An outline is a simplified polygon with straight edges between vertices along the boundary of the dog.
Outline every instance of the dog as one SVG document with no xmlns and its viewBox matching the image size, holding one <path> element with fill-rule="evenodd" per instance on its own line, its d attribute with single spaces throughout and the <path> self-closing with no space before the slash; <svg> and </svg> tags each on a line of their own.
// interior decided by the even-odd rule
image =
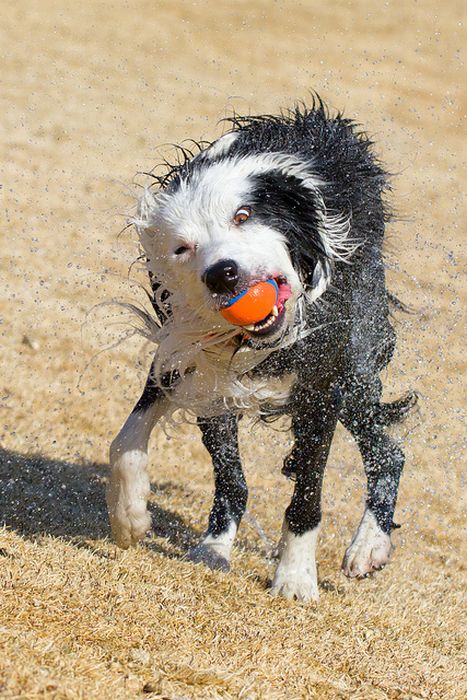
<svg viewBox="0 0 467 700">
<path fill-rule="evenodd" d="M 134 221 L 151 281 L 154 316 L 140 313 L 157 348 L 144 392 L 110 448 L 111 475 L 106 493 L 113 537 L 123 549 L 141 540 L 152 525 L 146 504 L 151 485 L 146 471 L 149 437 L 155 424 L 180 409 L 195 415 L 214 468 L 215 494 L 206 534 L 188 554 L 188 559 L 227 572 L 234 539 L 247 503 L 247 488 L 239 454 L 237 427 L 241 415 L 252 411 L 266 422 L 282 415 L 289 416 L 295 445 L 284 463 L 283 473 L 296 481 L 293 496 L 285 514 L 278 551 L 278 566 L 271 585 L 271 593 L 306 602 L 319 599 L 315 553 L 321 518 L 321 485 L 331 442 L 338 420 L 353 435 L 361 451 L 367 479 L 367 496 L 364 514 L 344 557 L 342 568 L 348 577 L 363 577 L 387 565 L 392 548 L 390 536 L 404 454 L 386 428 L 404 417 L 417 398 L 413 392 L 393 403 L 382 403 L 381 370 L 391 361 L 396 335 L 390 322 L 390 305 L 398 301 L 386 290 L 383 251 L 384 230 L 390 216 L 385 200 L 390 178 L 373 153 L 373 142 L 342 114 L 332 115 L 318 96 L 309 108 L 302 104 L 278 116 L 231 117 L 230 130 L 211 144 L 200 143 L 195 153 L 181 147 L 182 158 L 143 191 Z M 270 279 L 278 286 L 277 302 L 270 314 L 261 321 L 243 326 L 230 324 L 220 312 L 238 294 Z"/>
</svg>

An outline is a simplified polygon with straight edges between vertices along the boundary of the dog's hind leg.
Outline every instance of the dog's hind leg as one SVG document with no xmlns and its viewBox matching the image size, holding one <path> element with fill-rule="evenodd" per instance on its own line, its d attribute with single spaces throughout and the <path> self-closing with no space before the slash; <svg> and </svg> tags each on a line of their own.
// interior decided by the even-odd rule
<svg viewBox="0 0 467 700">
<path fill-rule="evenodd" d="M 385 433 L 386 424 L 402 419 L 414 402 L 414 395 L 393 404 L 380 404 L 381 386 L 379 377 L 370 382 L 354 383 L 344 402 L 339 418 L 343 424 L 356 439 L 363 459 L 367 480 L 367 496 L 366 507 L 361 521 L 345 554 L 342 567 L 346 576 L 361 578 L 376 570 L 380 569 L 387 564 L 392 548 L 390 537 L 400 478 L 404 463 L 404 454 L 393 438 Z"/>
<path fill-rule="evenodd" d="M 238 442 L 238 417 L 232 413 L 216 417 L 198 419 L 198 424 L 201 430 L 203 443 L 211 455 L 214 469 L 215 494 L 207 531 L 198 545 L 190 550 L 187 558 L 196 563 L 203 563 L 213 569 L 228 571 L 232 547 L 239 524 L 246 507 L 248 493 L 240 458 Z"/>
<path fill-rule="evenodd" d="M 288 460 L 289 464 L 293 461 L 293 470 L 296 477 L 294 494 L 285 515 L 279 550 L 280 560 L 271 587 L 271 593 L 302 601 L 319 600 L 315 552 L 321 518 L 321 493 L 324 471 L 337 420 L 338 407 L 332 389 L 325 392 L 315 393 L 302 392 L 292 419 L 292 428 L 295 439 L 295 446 Z"/>
<path fill-rule="evenodd" d="M 127 548 L 142 539 L 151 526 L 151 519 L 147 507 L 147 500 L 150 493 L 150 483 L 146 468 L 148 460 L 148 443 L 151 432 L 156 423 L 167 410 L 168 400 L 163 390 L 154 384 L 154 380 L 150 374 L 142 395 L 110 447 L 110 455 L 111 473 L 106 492 L 108 510 L 113 537 L 120 547 Z"/>
</svg>

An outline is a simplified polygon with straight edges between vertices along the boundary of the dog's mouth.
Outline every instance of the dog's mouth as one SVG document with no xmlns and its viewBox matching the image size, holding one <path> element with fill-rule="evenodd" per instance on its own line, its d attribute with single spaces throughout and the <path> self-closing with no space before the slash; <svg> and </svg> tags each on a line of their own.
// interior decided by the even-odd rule
<svg viewBox="0 0 467 700">
<path fill-rule="evenodd" d="M 270 313 L 262 319 L 252 324 L 242 326 L 249 336 L 254 337 L 262 337 L 271 335 L 278 331 L 282 325 L 286 314 L 286 305 L 287 301 L 292 295 L 292 290 L 285 277 L 280 276 L 273 278 L 278 288 L 277 301 Z"/>
</svg>

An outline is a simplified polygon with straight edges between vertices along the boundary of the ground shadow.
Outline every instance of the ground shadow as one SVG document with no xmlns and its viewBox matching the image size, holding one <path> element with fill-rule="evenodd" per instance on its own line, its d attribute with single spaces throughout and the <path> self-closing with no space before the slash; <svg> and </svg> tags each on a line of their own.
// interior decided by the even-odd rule
<svg viewBox="0 0 467 700">
<path fill-rule="evenodd" d="M 74 463 L 55 460 L 39 455 L 27 456 L 0 448 L 0 523 L 24 536 L 31 538 L 42 534 L 46 534 L 79 542 L 84 540 L 109 538 L 110 534 L 105 499 L 105 481 L 109 471 L 107 465 L 91 463 Z M 154 535 L 165 538 L 182 556 L 200 536 L 177 515 L 154 504 L 150 504 Z M 155 492 L 170 492 L 181 487 L 169 482 L 152 486 Z M 150 549 L 174 556 L 173 551 L 165 552 L 163 547 L 151 542 Z"/>
</svg>

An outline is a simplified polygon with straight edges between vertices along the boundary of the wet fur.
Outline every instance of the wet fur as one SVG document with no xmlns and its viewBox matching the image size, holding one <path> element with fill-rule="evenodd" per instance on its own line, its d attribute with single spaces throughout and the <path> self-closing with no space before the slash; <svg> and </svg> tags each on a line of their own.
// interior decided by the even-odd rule
<svg viewBox="0 0 467 700">
<path fill-rule="evenodd" d="M 247 489 L 238 452 L 237 421 L 245 409 L 254 409 L 265 420 L 284 414 L 291 416 L 295 445 L 282 470 L 295 481 L 295 492 L 284 519 L 284 552 L 271 590 L 287 597 L 309 600 L 317 597 L 314 549 L 321 518 L 321 484 L 332 437 L 338 420 L 351 432 L 360 446 L 368 481 L 367 511 L 344 562 L 344 572 L 350 576 L 364 575 L 386 564 L 398 488 L 404 457 L 400 446 L 386 432 L 386 426 L 403 418 L 414 401 L 414 394 L 391 404 L 381 403 L 382 385 L 378 374 L 390 362 L 395 346 L 395 334 L 389 319 L 389 303 L 394 300 L 386 291 L 383 254 L 385 228 L 390 213 L 383 199 L 389 188 L 388 175 L 375 156 L 372 143 L 353 123 L 340 115 L 330 116 L 322 102 L 316 100 L 311 109 L 301 107 L 280 116 L 235 117 L 231 121 L 232 130 L 212 145 L 202 144 L 198 154 L 182 149 L 182 161 L 157 178 L 158 192 L 147 191 L 141 201 L 135 223 L 145 252 L 153 289 L 153 306 L 156 315 L 153 338 L 159 348 L 142 397 L 132 413 L 131 425 L 134 432 L 135 415 L 146 422 L 170 413 L 176 406 L 190 409 L 197 416 L 205 445 L 212 456 L 216 491 L 206 536 L 192 553 L 192 559 L 226 570 L 233 539 L 246 505 Z M 271 231 L 271 256 L 275 252 L 294 280 L 294 306 L 283 332 L 269 342 L 237 337 L 237 329 L 214 322 L 218 301 L 206 296 L 194 272 L 170 263 L 169 248 L 157 248 L 161 229 L 167 226 L 166 239 L 174 236 L 191 186 L 196 196 L 196 183 L 206 183 L 206 193 L 225 172 L 236 185 L 245 177 L 261 252 Z M 122 471 L 129 431 L 124 428 L 114 443 L 113 464 L 119 464 L 112 494 L 118 493 L 118 470 Z M 261 268 L 261 253 L 253 234 L 250 258 L 240 251 L 243 267 L 253 277 L 256 257 Z M 109 506 L 117 540 L 124 525 L 115 516 L 115 498 Z M 291 385 L 285 393 L 271 387 L 271 380 L 287 379 Z M 215 259 L 215 246 L 211 252 L 207 243 L 206 261 Z M 313 552 L 302 556 L 303 547 L 312 546 Z M 142 470 L 146 446 L 140 447 Z"/>
</svg>

